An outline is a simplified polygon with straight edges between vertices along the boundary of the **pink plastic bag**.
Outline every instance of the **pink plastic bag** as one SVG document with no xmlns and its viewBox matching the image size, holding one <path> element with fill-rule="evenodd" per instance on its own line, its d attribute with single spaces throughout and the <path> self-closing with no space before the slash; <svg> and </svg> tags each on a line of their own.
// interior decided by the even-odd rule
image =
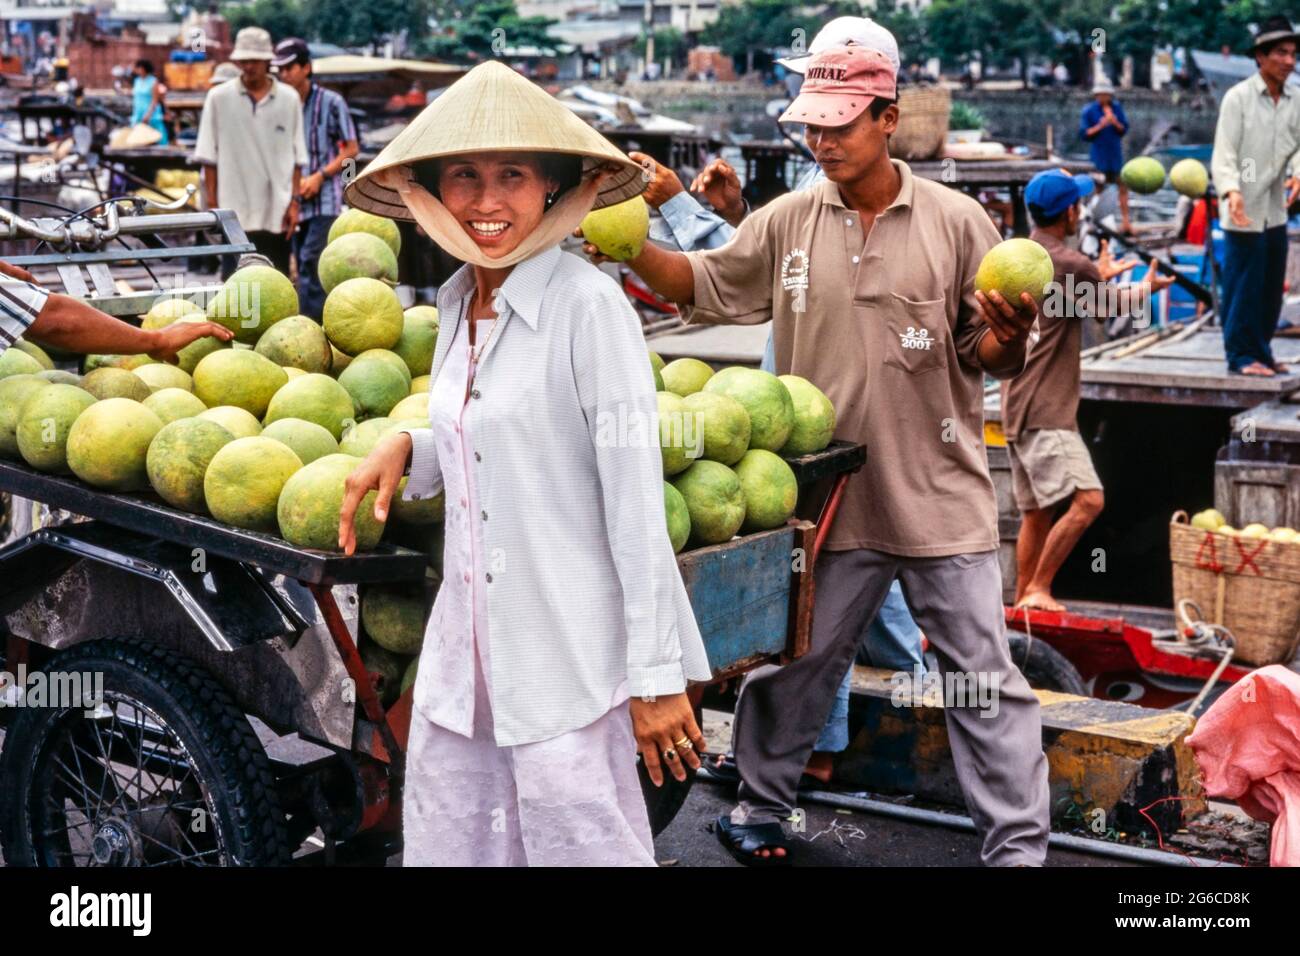
<svg viewBox="0 0 1300 956">
<path fill-rule="evenodd" d="M 1273 866 L 1300 866 L 1300 675 L 1279 664 L 1259 669 L 1236 683 L 1209 708 L 1187 740 L 1201 769 L 1208 795 L 1234 799 L 1251 818 L 1273 823 L 1269 864 Z"/>
</svg>

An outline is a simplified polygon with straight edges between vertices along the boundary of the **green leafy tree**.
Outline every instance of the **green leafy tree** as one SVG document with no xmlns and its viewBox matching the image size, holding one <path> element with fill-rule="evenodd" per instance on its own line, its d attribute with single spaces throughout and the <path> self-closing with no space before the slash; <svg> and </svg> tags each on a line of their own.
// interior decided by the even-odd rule
<svg viewBox="0 0 1300 956">
<path fill-rule="evenodd" d="M 505 49 L 527 46 L 555 48 L 559 42 L 547 32 L 557 21 L 542 17 L 520 17 L 513 0 L 442 0 L 433 4 L 432 17 L 436 25 L 434 32 L 425 37 L 416 47 L 422 53 L 444 59 L 478 61 L 495 58 L 503 53 Z"/>
<path fill-rule="evenodd" d="M 296 0 L 255 0 L 250 4 L 227 4 L 220 8 L 222 14 L 229 22 L 232 37 L 241 29 L 251 26 L 261 27 L 270 33 L 274 41 L 293 36 L 306 38 L 311 31 L 301 3 Z"/>
<path fill-rule="evenodd" d="M 655 59 L 661 62 L 667 57 L 674 65 L 681 65 L 685 63 L 689 46 L 685 36 L 677 28 L 668 27 L 654 30 L 654 41 Z M 635 49 L 638 57 L 644 58 L 646 49 L 646 39 L 643 34 L 636 42 Z"/>
</svg>

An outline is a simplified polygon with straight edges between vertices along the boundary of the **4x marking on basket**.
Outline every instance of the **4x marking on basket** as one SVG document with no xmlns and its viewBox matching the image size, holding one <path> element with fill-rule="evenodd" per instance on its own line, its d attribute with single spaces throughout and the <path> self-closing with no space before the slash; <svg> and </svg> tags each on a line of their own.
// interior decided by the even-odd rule
<svg viewBox="0 0 1300 956">
<path fill-rule="evenodd" d="M 1196 555 L 1196 567 L 1212 571 L 1217 574 L 1222 573 L 1227 566 L 1219 561 L 1217 552 L 1216 533 L 1206 532 Z M 1249 554 L 1241 540 L 1233 537 L 1240 561 L 1233 573 L 1238 575 L 1248 568 L 1256 575 L 1263 574 L 1253 560 L 1264 550 L 1268 542 L 1262 539 Z M 1208 545 L 1209 552 L 1208 559 L 1204 556 Z"/>
</svg>

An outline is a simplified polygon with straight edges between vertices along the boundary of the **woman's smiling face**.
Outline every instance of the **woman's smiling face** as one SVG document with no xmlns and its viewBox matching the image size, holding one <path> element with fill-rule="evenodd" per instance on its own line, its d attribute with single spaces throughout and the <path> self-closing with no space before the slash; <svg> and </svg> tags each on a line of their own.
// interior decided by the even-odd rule
<svg viewBox="0 0 1300 956">
<path fill-rule="evenodd" d="M 485 254 L 493 258 L 499 258 L 508 254 L 539 224 L 546 210 L 546 195 L 558 188 L 556 181 L 547 176 L 537 155 L 524 152 L 493 152 L 475 156 L 452 157 L 440 162 L 438 189 L 441 201 Z"/>
</svg>

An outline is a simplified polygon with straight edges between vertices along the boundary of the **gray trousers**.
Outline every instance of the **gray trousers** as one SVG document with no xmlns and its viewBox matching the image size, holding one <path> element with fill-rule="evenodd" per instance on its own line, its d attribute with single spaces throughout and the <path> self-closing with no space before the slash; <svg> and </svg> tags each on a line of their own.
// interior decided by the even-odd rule
<svg viewBox="0 0 1300 956">
<path fill-rule="evenodd" d="M 741 782 L 734 824 L 785 820 L 794 808 L 798 783 L 866 623 L 876 615 L 895 576 L 899 578 L 909 607 L 936 652 L 941 676 L 956 672 L 981 680 L 995 691 L 996 707 L 945 706 L 945 717 L 958 780 L 982 841 L 981 858 L 986 865 L 1043 864 L 1049 831 L 1048 767 L 1042 748 L 1039 702 L 1010 658 L 1001 599 L 1001 575 L 996 551 L 939 558 L 909 558 L 863 549 L 822 553 L 816 568 L 816 602 L 810 648 L 805 656 L 784 667 L 768 666 L 751 671 L 740 696 L 734 722 L 734 746 Z"/>
</svg>

